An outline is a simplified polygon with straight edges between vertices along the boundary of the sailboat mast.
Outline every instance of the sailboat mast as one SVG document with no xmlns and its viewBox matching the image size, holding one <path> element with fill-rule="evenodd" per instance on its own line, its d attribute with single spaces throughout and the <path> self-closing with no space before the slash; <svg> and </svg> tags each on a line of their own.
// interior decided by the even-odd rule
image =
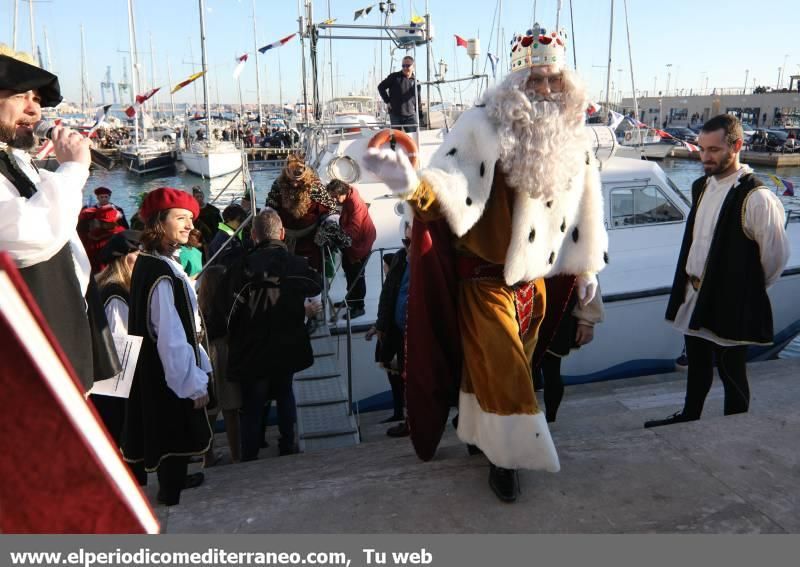
<svg viewBox="0 0 800 567">
<path fill-rule="evenodd" d="M 204 105 L 206 117 L 206 140 L 211 140 L 211 135 L 210 120 L 211 116 L 210 107 L 210 100 L 209 87 L 207 77 L 206 35 L 205 29 L 204 8 L 204 0 L 199 0 L 200 16 L 201 46 L 201 56 L 203 76 L 204 101 Z"/>
<path fill-rule="evenodd" d="M 17 50 L 17 28 L 18 16 L 19 0 L 14 0 L 13 23 L 12 27 L 13 29 L 12 33 L 13 39 L 12 46 L 15 51 Z"/>
<path fill-rule="evenodd" d="M 262 107 L 260 83 L 260 74 L 258 62 L 258 57 L 259 55 L 257 41 L 257 28 L 256 21 L 255 0 L 252 3 L 253 25 L 254 60 L 256 72 L 256 83 L 257 105 L 257 110 L 259 125 L 261 127 L 264 123 L 262 111 Z"/>
<path fill-rule="evenodd" d="M 51 55 L 48 38 L 47 30 L 46 25 L 43 29 L 43 32 L 45 44 L 45 52 L 47 59 L 47 70 L 53 73 L 53 68 Z"/>
<path fill-rule="evenodd" d="M 154 53 L 152 37 L 152 32 L 150 32 L 149 37 L 150 54 L 151 70 L 151 88 L 155 88 L 156 82 L 156 74 L 154 60 Z M 157 93 L 153 98 L 154 117 L 158 115 L 159 104 L 158 99 Z"/>
<path fill-rule="evenodd" d="M 31 55 L 35 56 L 37 51 L 35 35 L 34 15 L 34 11 L 33 0 L 28 0 L 29 10 L 29 21 L 31 41 Z"/>
<path fill-rule="evenodd" d="M 171 69 L 169 60 L 169 56 L 167 56 L 167 63 L 168 83 L 170 87 L 170 99 L 172 116 L 173 124 L 174 126 L 174 122 L 176 114 L 174 99 L 174 95 L 171 88 L 172 83 L 171 74 Z"/>
<path fill-rule="evenodd" d="M 305 49 L 304 42 L 305 33 L 304 26 L 304 20 L 302 4 L 302 0 L 298 0 L 298 9 L 299 13 L 298 22 L 300 36 L 301 52 L 302 83 L 303 97 L 303 125 L 307 124 L 308 101 L 307 92 Z"/>
<path fill-rule="evenodd" d="M 86 112 L 86 86 L 87 88 L 86 80 L 85 57 L 84 28 L 82 23 L 80 26 L 81 44 L 81 112 L 85 114 Z"/>
<path fill-rule="evenodd" d="M 136 58 L 134 34 L 133 15 L 133 9 L 132 0 L 128 0 L 128 14 L 130 55 L 131 77 L 132 84 L 131 93 L 131 104 L 135 109 L 136 95 L 138 87 L 137 80 L 135 58 Z M 138 112 L 134 117 L 134 136 L 135 144 L 138 148 L 139 142 L 139 135 L 137 122 Z"/>
<path fill-rule="evenodd" d="M 609 88 L 610 90 L 610 78 L 612 58 L 612 45 L 613 33 L 614 11 L 614 0 L 611 0 L 610 4 L 611 12 L 610 18 L 609 41 L 608 59 L 607 68 L 607 73 L 605 105 L 606 113 L 610 109 L 609 105 L 610 95 Z"/>
<path fill-rule="evenodd" d="M 627 0 L 624 0 L 624 6 L 626 27 L 628 47 L 632 90 L 632 95 L 634 110 L 636 120 L 639 120 L 639 113 L 635 85 L 631 43 L 628 13 L 627 4 Z"/>
</svg>

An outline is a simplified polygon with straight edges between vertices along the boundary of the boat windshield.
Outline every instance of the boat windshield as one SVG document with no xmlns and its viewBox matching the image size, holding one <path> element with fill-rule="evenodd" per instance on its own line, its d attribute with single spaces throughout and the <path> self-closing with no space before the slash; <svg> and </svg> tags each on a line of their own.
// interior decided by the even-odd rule
<svg viewBox="0 0 800 567">
<path fill-rule="evenodd" d="M 667 182 L 669 186 L 680 199 L 689 207 L 691 207 L 691 203 L 689 199 L 684 192 L 680 190 L 674 182 L 667 176 L 665 176 Z"/>
</svg>

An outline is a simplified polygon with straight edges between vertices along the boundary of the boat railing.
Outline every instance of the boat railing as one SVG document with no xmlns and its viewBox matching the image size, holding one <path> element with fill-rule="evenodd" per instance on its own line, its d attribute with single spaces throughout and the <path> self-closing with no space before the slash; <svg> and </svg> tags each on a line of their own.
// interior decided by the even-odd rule
<svg viewBox="0 0 800 567">
<path fill-rule="evenodd" d="M 786 209 L 786 216 L 785 220 L 784 229 L 788 228 L 788 224 L 791 222 L 800 222 L 800 209 Z"/>
<path fill-rule="evenodd" d="M 341 306 L 332 311 L 331 321 L 336 321 L 340 310 L 344 309 L 344 314 L 346 337 L 346 360 L 348 415 L 352 415 L 353 409 L 352 351 L 353 349 L 352 324 L 348 298 L 359 279 L 366 276 L 366 268 L 375 252 L 382 259 L 385 252 L 400 250 L 400 247 L 387 248 L 381 247 L 370 251 L 351 287 L 346 290 Z M 323 273 L 323 315 L 327 317 L 327 306 L 333 306 L 330 296 L 330 284 L 342 268 L 342 264 L 340 261 L 334 268 L 329 278 L 327 273 Z M 324 271 L 329 258 L 333 264 L 335 254 L 328 246 L 321 246 Z M 379 265 L 381 288 L 384 282 L 384 275 L 381 261 Z"/>
</svg>

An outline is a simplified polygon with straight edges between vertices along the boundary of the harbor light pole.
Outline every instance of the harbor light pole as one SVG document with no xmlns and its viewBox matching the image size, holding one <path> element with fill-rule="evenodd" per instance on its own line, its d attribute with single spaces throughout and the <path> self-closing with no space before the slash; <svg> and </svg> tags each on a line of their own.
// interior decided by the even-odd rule
<svg viewBox="0 0 800 567">
<path fill-rule="evenodd" d="M 664 94 L 664 96 L 669 96 L 669 90 L 671 75 L 671 70 L 672 64 L 670 63 L 665 65 L 667 69 L 667 77 L 666 86 Z"/>
<path fill-rule="evenodd" d="M 746 93 L 749 75 L 749 69 L 746 69 L 745 72 L 745 76 L 744 87 L 742 93 L 744 96 Z"/>
</svg>

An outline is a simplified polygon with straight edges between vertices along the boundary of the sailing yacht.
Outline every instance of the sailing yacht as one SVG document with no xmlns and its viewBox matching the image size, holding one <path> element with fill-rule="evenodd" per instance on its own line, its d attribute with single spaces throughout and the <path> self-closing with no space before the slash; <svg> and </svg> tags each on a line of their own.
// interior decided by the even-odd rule
<svg viewBox="0 0 800 567">
<path fill-rule="evenodd" d="M 215 178 L 242 169 L 243 159 L 242 152 L 231 142 L 214 140 L 211 135 L 209 89 L 206 73 L 202 75 L 205 113 L 208 118 L 205 122 L 206 135 L 204 140 L 194 140 L 186 150 L 181 153 L 182 160 L 189 171 L 207 178 Z M 202 60 L 202 71 L 207 72 L 206 47 L 205 38 L 204 0 L 199 0 Z"/>
<path fill-rule="evenodd" d="M 177 154 L 174 143 L 164 140 L 147 139 L 144 128 L 145 120 L 143 108 L 139 108 L 134 116 L 134 143 L 120 148 L 120 157 L 126 164 L 129 171 L 139 175 L 150 173 L 174 167 L 177 159 Z M 129 39 L 131 55 L 131 68 L 133 87 L 131 92 L 133 97 L 132 105 L 136 108 L 135 101 L 139 86 L 137 70 L 138 69 L 136 45 L 134 12 L 133 7 L 133 0 L 128 0 Z M 141 119 L 143 129 L 144 139 L 140 139 L 139 123 Z"/>
</svg>

